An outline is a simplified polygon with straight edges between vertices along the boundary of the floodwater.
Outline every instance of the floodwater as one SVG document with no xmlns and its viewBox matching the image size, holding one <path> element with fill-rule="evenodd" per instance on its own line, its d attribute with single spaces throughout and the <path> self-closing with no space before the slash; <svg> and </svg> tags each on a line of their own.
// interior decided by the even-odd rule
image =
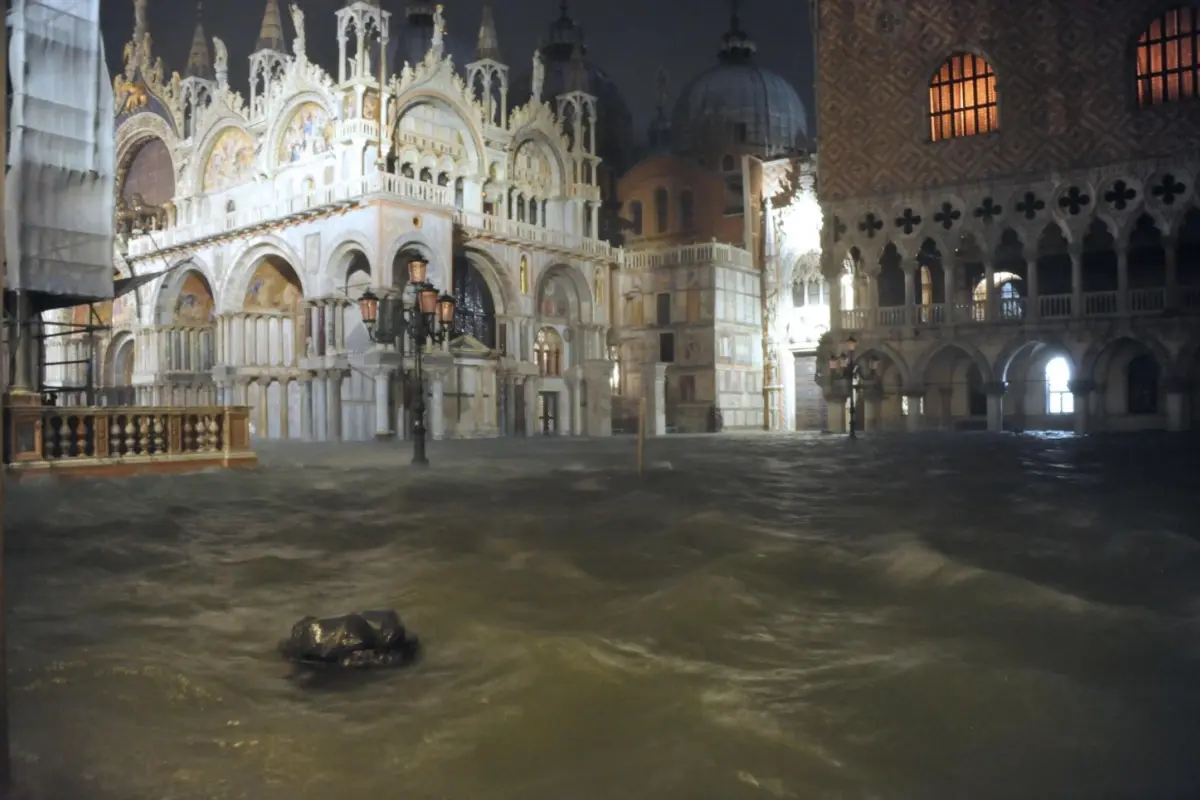
<svg viewBox="0 0 1200 800">
<path fill-rule="evenodd" d="M 14 761 L 22 798 L 124 800 L 381 798 L 385 800 L 700 800 L 1184 798 L 1200 793 L 1200 458 L 1195 439 L 1176 436 L 1057 438 L 964 434 L 866 439 L 749 436 L 671 439 L 649 443 L 647 475 L 633 473 L 634 442 L 547 440 L 433 443 L 429 472 L 410 469 L 406 444 L 268 446 L 259 472 L 12 487 L 8 494 L 10 693 Z M 310 682 L 295 679 L 272 650 L 298 617 L 394 606 L 427 645 L 424 659 L 412 668 Z"/>
</svg>

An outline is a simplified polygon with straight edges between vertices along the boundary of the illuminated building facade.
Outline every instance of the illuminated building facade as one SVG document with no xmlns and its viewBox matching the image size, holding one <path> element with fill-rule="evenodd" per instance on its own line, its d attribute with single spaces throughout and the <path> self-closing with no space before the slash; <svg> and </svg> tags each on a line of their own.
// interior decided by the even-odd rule
<svg viewBox="0 0 1200 800">
<path fill-rule="evenodd" d="M 1153 3 L 981 0 L 967 10 L 951 0 L 840 2 L 817 3 L 818 121 L 820 128 L 820 196 L 824 217 L 822 266 L 835 310 L 823 354 L 840 352 L 849 336 L 857 338 L 859 355 L 879 360 L 880 370 L 861 388 L 867 430 L 1068 428 L 1077 431 L 1188 428 L 1200 417 L 1200 210 L 1194 185 L 1200 174 L 1200 6 L 1193 2 Z M 821 379 L 831 407 L 846 403 L 846 387 Z M 844 416 L 834 414 L 830 426 L 844 430 Z"/>
<path fill-rule="evenodd" d="M 754 44 L 734 15 L 723 39 L 716 64 L 684 85 L 669 113 L 666 75 L 660 75 L 659 113 L 649 128 L 649 152 L 619 180 L 626 262 L 619 274 L 611 357 L 618 365 L 613 424 L 628 428 L 636 418 L 638 400 L 648 397 L 654 430 L 697 432 L 716 429 L 821 428 L 823 399 L 812 380 L 818 338 L 827 328 L 829 312 L 819 265 L 820 225 L 805 111 L 793 86 L 757 62 Z"/>
<path fill-rule="evenodd" d="M 207 403 L 250 405 L 257 437 L 359 440 L 404 434 L 409 393 L 426 391 L 429 426 L 434 438 L 533 434 L 604 435 L 610 432 L 609 287 L 622 252 L 600 238 L 598 106 L 578 47 L 566 56 L 567 85 L 551 86 L 540 55 L 524 94 L 511 89 L 490 13 L 485 11 L 473 59 L 459 69 L 451 59 L 440 7 L 413 3 L 399 26 L 373 2 L 350 0 L 326 19 L 306 21 L 299 3 L 291 5 L 288 26 L 277 0 L 266 0 L 246 96 L 229 85 L 227 47 L 197 24 L 185 73 L 168 75 L 152 50 L 145 0 L 134 0 L 136 21 L 123 72 L 115 78 L 119 248 L 114 259 L 121 276 L 164 274 L 96 312 L 112 330 L 56 340 L 46 361 L 82 361 L 47 369 L 46 384 L 62 387 L 60 403 L 77 402 L 69 388 L 98 383 L 100 402 L 164 406 Z M 411 381 L 411 341 L 397 347 L 372 345 L 355 304 L 364 291 L 403 291 L 412 257 L 428 260 L 430 281 L 457 297 L 459 338 L 424 359 L 426 382 L 419 390 Z M 307 35 L 336 35 L 340 61 L 330 73 L 307 59 Z M 398 65 L 381 64 L 378 53 L 398 50 Z M 87 320 L 87 307 L 66 314 Z M 388 37 L 398 27 L 399 48 Z"/>
</svg>

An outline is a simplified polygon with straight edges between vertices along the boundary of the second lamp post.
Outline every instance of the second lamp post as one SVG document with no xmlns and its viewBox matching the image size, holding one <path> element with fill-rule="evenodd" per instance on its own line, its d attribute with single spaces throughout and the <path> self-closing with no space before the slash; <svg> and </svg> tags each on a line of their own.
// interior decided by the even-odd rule
<svg viewBox="0 0 1200 800">
<path fill-rule="evenodd" d="M 845 343 L 846 351 L 839 355 L 830 355 L 828 363 L 831 383 L 844 380 L 847 389 L 850 403 L 849 412 L 849 438 L 856 439 L 856 393 L 868 382 L 874 380 L 878 373 L 881 361 L 873 356 L 865 366 L 855 358 L 857 340 L 851 336 Z"/>
<path fill-rule="evenodd" d="M 412 429 L 414 448 L 412 464 L 424 466 L 429 464 L 425 452 L 426 428 L 422 354 L 427 343 L 440 344 L 452 336 L 454 331 L 455 297 L 444 293 L 439 296 L 439 290 L 427 281 L 428 262 L 419 257 L 408 261 L 408 282 L 415 294 L 410 298 L 404 293 L 385 293 L 381 299 L 368 289 L 358 301 L 362 319 L 372 340 L 381 344 L 394 344 L 398 352 L 403 352 L 403 338 L 407 334 L 413 344 L 415 364 L 415 389 L 412 393 L 411 410 L 413 417 Z"/>
</svg>

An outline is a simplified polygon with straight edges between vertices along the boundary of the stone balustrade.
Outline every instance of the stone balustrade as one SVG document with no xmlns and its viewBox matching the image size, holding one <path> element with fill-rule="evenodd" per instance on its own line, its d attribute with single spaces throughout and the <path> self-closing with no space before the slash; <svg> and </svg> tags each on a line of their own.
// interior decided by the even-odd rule
<svg viewBox="0 0 1200 800">
<path fill-rule="evenodd" d="M 455 214 L 455 223 L 473 235 L 515 243 L 531 243 L 549 249 L 606 261 L 619 261 L 620 248 L 616 248 L 604 241 L 524 222 L 476 212 L 460 211 Z"/>
<path fill-rule="evenodd" d="M 125 257 L 134 261 L 169 251 L 192 247 L 290 220 L 300 221 L 340 207 L 352 207 L 373 196 L 382 195 L 392 200 L 442 208 L 453 207 L 455 189 L 388 173 L 375 172 L 361 178 L 320 187 L 296 189 L 269 203 L 239 207 L 227 213 L 222 210 L 204 212 L 211 198 L 196 198 L 181 206 L 175 222 L 164 229 L 132 236 L 125 245 Z M 523 243 L 537 244 L 573 254 L 615 261 L 620 250 L 601 240 L 481 213 L 458 211 L 455 222 L 476 233 L 501 237 Z M 179 222 L 197 214 L 204 217 L 194 222 Z"/>
<path fill-rule="evenodd" d="M 1036 321 L 1110 319 L 1129 317 L 1155 317 L 1169 312 L 1200 316 L 1200 286 L 1178 288 L 1175 298 L 1170 298 L 1165 287 L 1081 293 L 1078 298 L 1072 293 L 1041 295 L 1035 298 L 997 297 L 993 314 L 989 315 L 986 301 L 846 309 L 835 316 L 834 327 L 849 331 L 889 328 L 955 325 L 1032 323 Z"/>
<path fill-rule="evenodd" d="M 634 272 L 661 267 L 716 263 L 749 269 L 753 266 L 753 259 L 748 251 L 731 245 L 714 242 L 640 251 L 625 251 L 623 259 L 623 269 Z"/>
<path fill-rule="evenodd" d="M 5 462 L 9 474 L 18 478 L 40 475 L 68 477 L 197 470 L 214 467 L 247 467 L 256 465 L 258 459 L 250 447 L 249 408 L 209 406 L 186 408 L 152 407 L 84 407 L 68 409 L 35 405 L 13 405 L 6 409 L 7 432 Z"/>
</svg>

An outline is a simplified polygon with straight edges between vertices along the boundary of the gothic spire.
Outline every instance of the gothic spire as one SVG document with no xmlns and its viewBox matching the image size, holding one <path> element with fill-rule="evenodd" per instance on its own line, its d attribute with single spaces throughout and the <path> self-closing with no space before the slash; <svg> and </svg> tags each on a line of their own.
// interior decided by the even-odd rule
<svg viewBox="0 0 1200 800">
<path fill-rule="evenodd" d="M 286 45 L 279 8 L 276 0 L 267 0 L 264 15 L 256 45 L 256 50 L 270 50 L 281 53 L 286 52 Z"/>
<path fill-rule="evenodd" d="M 212 61 L 211 50 L 203 28 L 202 13 L 203 0 L 197 0 L 196 15 L 196 22 L 190 51 L 185 71 L 185 76 L 211 80 L 215 79 Z"/>
<path fill-rule="evenodd" d="M 476 49 L 476 60 L 483 60 L 488 59 L 499 62 L 501 57 L 493 15 L 490 4 L 484 4 Z"/>
</svg>

